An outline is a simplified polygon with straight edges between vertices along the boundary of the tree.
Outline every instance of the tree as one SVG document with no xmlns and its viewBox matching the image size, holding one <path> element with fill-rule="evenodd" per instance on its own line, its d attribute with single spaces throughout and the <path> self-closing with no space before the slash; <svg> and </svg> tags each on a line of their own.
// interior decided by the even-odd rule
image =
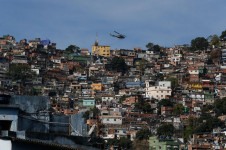
<svg viewBox="0 0 226 150">
<path fill-rule="evenodd" d="M 35 77 L 35 73 L 31 71 L 30 66 L 26 64 L 10 64 L 9 69 L 8 75 L 13 79 L 11 80 L 18 80 L 25 81 L 27 79 L 33 79 L 31 78 Z"/>
<path fill-rule="evenodd" d="M 154 51 L 156 52 L 160 52 L 161 47 L 158 45 L 154 45 L 153 48 Z"/>
<path fill-rule="evenodd" d="M 167 81 L 171 81 L 171 85 L 172 89 L 176 88 L 179 84 L 178 83 L 178 79 L 174 77 L 170 77 L 165 80 Z"/>
<path fill-rule="evenodd" d="M 132 141 L 129 139 L 125 137 L 121 137 L 119 141 L 119 147 L 122 149 L 131 149 L 132 147 Z"/>
<path fill-rule="evenodd" d="M 219 46 L 220 44 L 220 37 L 219 39 L 218 35 L 214 34 L 215 35 L 210 35 L 208 38 L 209 43 L 211 46 L 215 45 L 213 46 Z"/>
<path fill-rule="evenodd" d="M 156 73 L 155 78 L 156 76 L 156 80 L 160 80 L 160 81 L 164 80 L 164 74 L 162 73 Z"/>
<path fill-rule="evenodd" d="M 223 111 L 224 111 L 226 104 L 225 102 L 222 104 L 223 101 L 222 100 L 216 100 L 220 103 L 215 104 L 214 106 L 210 105 L 208 105 L 204 106 L 202 110 L 201 115 L 198 119 L 194 118 L 189 118 L 189 124 L 186 128 L 191 131 L 190 134 L 195 133 L 211 132 L 214 128 L 218 128 L 218 127 L 222 128 L 226 127 L 225 126 L 224 122 L 223 122 L 216 117 L 218 116 L 213 116 L 210 114 L 214 109 L 216 107 L 220 107 L 220 110 Z M 220 105 L 223 105 L 222 108 Z M 218 101 L 222 101 L 220 102 Z"/>
<path fill-rule="evenodd" d="M 165 99 L 163 99 L 159 101 L 157 105 L 158 113 L 159 115 L 161 112 L 161 108 L 162 106 L 169 107 L 173 107 L 173 102 L 169 101 L 171 100 Z"/>
<path fill-rule="evenodd" d="M 142 102 L 138 101 L 140 102 L 135 103 L 135 109 L 141 110 L 142 112 L 147 113 L 152 113 L 153 111 L 153 109 L 152 109 L 150 104 L 147 102 Z"/>
<path fill-rule="evenodd" d="M 208 72 L 208 69 L 205 67 L 204 67 L 202 72 L 199 72 L 199 77 L 202 78 L 200 77 L 205 77 Z M 206 64 L 213 64 L 213 63 L 212 59 L 208 59 L 206 62 Z"/>
<path fill-rule="evenodd" d="M 210 132 L 215 128 L 219 127 L 221 128 L 225 127 L 225 126 L 224 122 L 223 122 L 217 118 L 215 117 L 213 117 L 208 114 L 209 115 L 207 115 L 204 117 L 200 117 L 198 120 L 199 123 L 195 129 L 195 131 L 193 132 L 197 133 Z"/>
<path fill-rule="evenodd" d="M 127 97 L 128 99 L 129 96 L 124 95 L 119 98 L 119 103 L 123 103 L 124 99 L 125 101 Z"/>
<path fill-rule="evenodd" d="M 161 52 L 160 51 L 161 47 L 157 44 L 154 44 L 150 42 L 150 43 L 147 44 L 146 47 L 148 50 L 149 51 Z"/>
<path fill-rule="evenodd" d="M 144 59 L 140 59 L 142 60 L 139 60 L 138 67 L 140 71 L 140 75 L 143 75 L 145 71 L 146 67 L 148 63 L 148 61 Z"/>
<path fill-rule="evenodd" d="M 80 53 L 80 48 L 78 46 L 74 45 L 69 45 L 65 50 L 66 53 Z"/>
<path fill-rule="evenodd" d="M 214 105 L 214 110 L 217 116 L 221 115 L 225 115 L 226 113 L 226 97 L 221 99 L 215 100 Z"/>
<path fill-rule="evenodd" d="M 214 106 L 212 105 L 204 105 L 201 111 L 202 111 L 202 114 L 212 112 L 214 108 Z"/>
<path fill-rule="evenodd" d="M 210 57 L 213 61 L 216 60 L 218 61 L 218 59 L 219 61 L 222 53 L 220 49 L 215 49 L 210 52 Z"/>
<path fill-rule="evenodd" d="M 132 141 L 127 138 L 123 137 L 122 137 L 118 140 L 117 138 L 111 139 L 110 138 L 107 142 L 107 145 L 112 146 L 118 146 L 120 150 L 121 149 L 131 149 L 132 147 Z"/>
<path fill-rule="evenodd" d="M 222 31 L 220 38 L 222 39 L 226 37 L 226 30 Z"/>
<path fill-rule="evenodd" d="M 153 50 L 154 44 L 150 42 L 150 43 L 147 44 L 146 47 L 148 50 Z"/>
<path fill-rule="evenodd" d="M 90 115 L 90 111 L 88 110 L 84 112 L 82 117 L 87 120 L 89 119 Z"/>
<path fill-rule="evenodd" d="M 127 71 L 128 67 L 126 63 L 125 64 L 125 60 L 121 57 L 116 57 L 118 56 L 115 57 L 112 59 L 110 65 L 111 63 L 112 70 L 119 72 L 122 72 L 123 74 Z"/>
<path fill-rule="evenodd" d="M 87 119 L 86 120 L 90 118 L 90 117 L 94 119 L 96 119 L 99 115 L 99 109 L 95 107 L 94 108 L 90 108 L 90 110 L 88 110 L 83 114 L 83 118 Z"/>
<path fill-rule="evenodd" d="M 148 102 L 144 100 L 142 96 L 138 96 L 138 103 L 137 101 L 134 105 L 135 109 L 139 110 L 145 113 L 152 113 L 153 112 L 153 108 L 151 108 L 151 106 Z"/>
<path fill-rule="evenodd" d="M 57 95 L 57 92 L 55 91 L 50 91 L 48 95 L 49 97 L 53 97 Z"/>
<path fill-rule="evenodd" d="M 171 100 L 165 99 L 163 99 L 158 102 L 158 106 L 164 106 L 173 107 L 173 102 L 169 101 Z"/>
<path fill-rule="evenodd" d="M 203 37 L 198 37 L 194 39 L 191 41 L 191 49 L 194 50 L 206 50 L 208 46 L 208 42 L 207 39 L 206 39 Z"/>
<path fill-rule="evenodd" d="M 141 140 L 145 140 L 143 139 L 148 140 L 149 136 L 151 136 L 151 133 L 149 129 L 141 129 L 143 130 L 139 130 L 136 134 L 136 139 Z"/>
<path fill-rule="evenodd" d="M 114 91 L 116 93 L 118 93 L 120 88 L 120 83 L 117 81 L 113 83 Z"/>
<path fill-rule="evenodd" d="M 174 133 L 175 129 L 173 125 L 171 124 L 165 124 L 161 125 L 161 126 L 157 128 L 157 135 L 160 136 L 172 136 Z"/>
<path fill-rule="evenodd" d="M 180 115 L 184 113 L 184 106 L 181 104 L 176 104 L 173 108 L 173 113 L 176 115 Z"/>
<path fill-rule="evenodd" d="M 194 132 L 196 125 L 197 119 L 193 117 L 189 117 L 188 120 L 188 124 L 189 125 L 185 126 L 183 134 L 183 136 L 186 142 L 189 138 Z"/>
</svg>

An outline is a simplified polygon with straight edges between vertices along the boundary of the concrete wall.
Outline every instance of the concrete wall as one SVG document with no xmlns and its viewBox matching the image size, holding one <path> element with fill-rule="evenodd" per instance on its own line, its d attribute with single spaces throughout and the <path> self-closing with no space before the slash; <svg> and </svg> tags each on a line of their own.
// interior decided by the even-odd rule
<svg viewBox="0 0 226 150">
<path fill-rule="evenodd" d="M 27 113 L 33 113 L 41 111 L 45 111 L 49 109 L 50 107 L 50 100 L 49 102 L 48 97 L 42 96 L 27 96 L 13 95 L 10 100 L 10 104 L 15 105 L 19 105 L 19 108 L 23 111 Z"/>
<path fill-rule="evenodd" d="M 71 115 L 70 119 L 72 120 L 70 121 L 72 126 L 71 133 L 71 135 L 77 135 L 76 132 L 77 131 L 78 133 L 83 136 L 87 136 L 88 130 L 87 132 L 87 127 L 84 117 L 83 119 L 83 115 L 84 113 L 83 112 L 73 115 Z M 75 130 L 76 130 L 75 132 L 74 130 Z"/>
<path fill-rule="evenodd" d="M 50 107 L 50 103 L 48 99 L 48 97 L 40 96 L 29 96 L 13 95 L 10 99 L 10 105 L 17 105 L 22 112 L 19 114 L 18 121 L 18 130 L 20 131 L 24 130 L 32 132 L 48 132 L 49 130 L 49 124 L 43 122 L 48 122 L 49 120 L 49 114 L 47 113 L 45 113 L 45 117 L 43 117 L 43 112 L 48 112 L 48 111 Z M 41 119 L 39 115 L 39 114 L 42 114 Z"/>
<path fill-rule="evenodd" d="M 49 124 L 38 121 L 35 119 L 31 117 L 27 116 L 19 116 L 18 123 L 18 131 L 36 132 L 40 132 L 47 133 L 49 132 Z"/>
<path fill-rule="evenodd" d="M 69 135 L 70 131 L 69 126 L 69 116 L 63 115 L 51 115 L 50 118 L 50 122 L 53 122 L 50 124 L 50 128 L 49 132 L 52 133 L 56 133 Z"/>
<path fill-rule="evenodd" d="M 6 120 L 4 121 L 12 121 L 11 125 L 9 130 L 12 131 L 17 131 L 18 115 L 18 110 L 17 108 L 5 107 L 0 107 L 0 120 L 2 121 Z"/>
<path fill-rule="evenodd" d="M 77 113 L 79 114 L 69 115 L 68 116 L 62 115 L 52 115 L 50 118 L 50 122 L 54 122 L 51 124 L 50 125 L 50 133 L 59 133 L 69 135 L 78 135 L 87 136 L 87 126 L 85 121 L 83 117 L 83 113 Z"/>
<path fill-rule="evenodd" d="M 90 146 L 94 145 L 93 144 L 92 142 L 88 142 L 88 138 L 87 137 L 75 136 L 60 135 L 52 134 L 34 133 L 27 133 L 26 135 L 27 139 L 36 139 L 47 142 L 54 143 L 61 145 L 68 146 L 75 148 L 77 148 L 83 150 L 96 150 L 96 148 Z"/>
</svg>

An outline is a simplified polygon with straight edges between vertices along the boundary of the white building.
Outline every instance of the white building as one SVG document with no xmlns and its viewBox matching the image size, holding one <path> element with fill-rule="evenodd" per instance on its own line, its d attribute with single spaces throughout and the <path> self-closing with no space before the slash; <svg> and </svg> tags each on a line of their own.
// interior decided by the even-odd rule
<svg viewBox="0 0 226 150">
<path fill-rule="evenodd" d="M 101 101 L 104 102 L 110 102 L 116 99 L 114 97 L 113 95 L 104 95 L 103 97 L 102 95 Z"/>
<path fill-rule="evenodd" d="M 104 124 L 113 124 L 122 125 L 122 116 L 118 116 L 114 115 L 115 116 L 111 115 L 113 116 L 108 115 L 106 116 L 100 116 L 101 123 Z"/>
<path fill-rule="evenodd" d="M 179 64 L 182 58 L 182 55 L 180 54 L 176 54 L 172 55 L 169 59 L 171 63 L 171 64 L 175 65 Z"/>
<path fill-rule="evenodd" d="M 148 81 L 144 82 L 146 83 L 146 87 L 145 92 L 146 97 L 150 98 L 154 98 L 159 100 L 164 99 L 165 99 L 169 96 L 171 96 L 172 89 L 171 88 L 171 81 L 160 81 L 156 84 L 158 85 L 153 86 L 149 84 L 151 83 Z"/>
<path fill-rule="evenodd" d="M 189 74 L 192 75 L 198 75 L 199 73 L 199 72 L 198 68 L 196 68 L 192 67 L 188 69 Z"/>
</svg>

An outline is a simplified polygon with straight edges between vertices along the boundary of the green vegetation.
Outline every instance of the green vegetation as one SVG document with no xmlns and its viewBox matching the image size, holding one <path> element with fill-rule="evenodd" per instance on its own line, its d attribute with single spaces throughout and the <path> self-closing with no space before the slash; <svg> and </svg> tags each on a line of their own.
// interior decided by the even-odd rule
<svg viewBox="0 0 226 150">
<path fill-rule="evenodd" d="M 83 114 L 83 118 L 87 119 L 86 120 L 90 118 L 95 119 L 97 119 L 99 115 L 99 109 L 95 107 L 94 108 L 90 108 L 90 110 L 88 110 Z"/>
<path fill-rule="evenodd" d="M 209 45 L 214 46 L 212 45 L 216 46 L 220 46 L 220 37 L 219 39 L 218 35 L 214 34 L 215 35 L 211 35 L 208 37 Z"/>
<path fill-rule="evenodd" d="M 206 39 L 203 37 L 198 37 L 192 40 L 191 41 L 191 49 L 194 50 L 206 50 L 208 46 L 208 42 L 207 39 Z"/>
<path fill-rule="evenodd" d="M 10 64 L 8 74 L 11 79 L 15 81 L 17 80 L 21 80 L 22 82 L 26 80 L 27 79 L 31 79 L 37 75 L 35 73 L 31 71 L 30 66 L 27 64 Z"/>
<path fill-rule="evenodd" d="M 136 134 L 136 139 L 141 140 L 145 140 L 143 139 L 147 140 L 150 138 L 148 137 L 152 135 L 149 129 L 141 129 L 143 130 L 139 130 Z"/>
<path fill-rule="evenodd" d="M 123 74 L 127 72 L 126 71 L 128 70 L 128 67 L 126 63 L 125 62 L 124 58 L 120 57 L 114 57 L 111 61 L 110 63 L 112 68 L 112 70 L 119 72 L 122 72 Z"/>
<path fill-rule="evenodd" d="M 162 106 L 169 107 L 173 107 L 173 102 L 167 99 L 163 99 L 159 101 L 157 105 L 158 110 L 158 114 L 162 113 L 161 112 L 161 108 Z"/>
<path fill-rule="evenodd" d="M 215 100 L 214 105 L 214 110 L 216 114 L 216 116 L 225 115 L 226 113 L 226 97 L 221 99 Z"/>
<path fill-rule="evenodd" d="M 165 80 L 167 81 L 171 81 L 171 85 L 172 89 L 173 89 L 179 85 L 178 80 L 178 79 L 174 77 L 170 77 Z"/>
<path fill-rule="evenodd" d="M 138 102 L 136 104 L 135 102 L 135 106 L 134 104 L 136 110 L 139 110 L 145 113 L 152 113 L 153 111 L 153 109 L 152 109 L 150 104 L 146 101 L 145 102 L 143 98 L 138 98 Z"/>
<path fill-rule="evenodd" d="M 69 45 L 65 50 L 66 53 L 80 53 L 80 48 L 78 46 L 74 45 Z"/>
<path fill-rule="evenodd" d="M 129 96 L 124 95 L 119 98 L 119 103 L 123 103 L 123 101 L 127 98 L 131 96 Z"/>
<path fill-rule="evenodd" d="M 144 73 L 148 63 L 148 61 L 144 59 L 140 59 L 142 60 L 137 60 L 137 65 L 136 66 L 138 70 L 139 68 L 140 74 L 140 75 L 144 75 Z"/>
<path fill-rule="evenodd" d="M 193 117 L 189 117 L 187 123 L 188 121 L 188 125 L 184 127 L 183 136 L 185 140 L 186 142 L 192 134 L 193 134 L 196 126 L 195 127 L 197 120 L 197 119 Z"/>
<path fill-rule="evenodd" d="M 150 42 L 150 43 L 147 44 L 146 47 L 148 50 L 149 51 L 161 52 L 160 51 L 161 47 L 157 44 L 154 44 Z"/>
<path fill-rule="evenodd" d="M 225 36 L 226 38 L 226 30 L 225 30 L 223 31 L 222 32 L 220 37 L 222 40 Z"/>
<path fill-rule="evenodd" d="M 120 150 L 121 149 L 131 149 L 132 147 L 132 141 L 129 139 L 125 137 L 121 137 L 119 140 L 115 138 L 114 139 L 110 139 L 107 141 L 107 145 L 111 146 L 109 147 L 114 146 L 118 146 Z"/>
<path fill-rule="evenodd" d="M 175 129 L 173 125 L 171 124 L 163 124 L 157 128 L 157 135 L 160 136 L 172 136 L 174 133 Z"/>
<path fill-rule="evenodd" d="M 189 138 L 193 133 L 197 133 L 212 132 L 213 129 L 218 127 L 222 128 L 226 127 L 225 126 L 224 122 L 223 122 L 217 118 L 217 115 L 215 116 L 211 114 L 214 114 L 214 110 L 215 110 L 221 115 L 221 113 L 225 113 L 225 107 L 226 103 L 224 101 L 226 100 L 220 99 L 222 100 L 218 100 L 214 103 L 214 107 L 213 105 L 207 105 L 202 108 L 202 110 L 200 118 L 198 118 L 190 117 L 188 120 L 188 125 L 185 126 L 184 130 L 183 135 L 185 139 L 185 141 L 189 139 Z M 216 107 L 220 107 L 218 108 L 216 109 Z"/>
<path fill-rule="evenodd" d="M 200 117 L 198 120 L 197 126 L 196 127 L 194 131 L 196 133 L 211 132 L 213 129 L 214 128 L 220 127 L 222 127 L 220 128 L 225 127 L 224 122 L 220 121 L 218 118 L 214 117 L 213 117 L 208 114 L 208 115 Z"/>
<path fill-rule="evenodd" d="M 179 115 L 184 114 L 184 110 L 185 110 L 184 106 L 181 104 L 176 104 L 175 106 L 174 104 L 173 111 L 174 116 L 175 115 Z"/>
</svg>

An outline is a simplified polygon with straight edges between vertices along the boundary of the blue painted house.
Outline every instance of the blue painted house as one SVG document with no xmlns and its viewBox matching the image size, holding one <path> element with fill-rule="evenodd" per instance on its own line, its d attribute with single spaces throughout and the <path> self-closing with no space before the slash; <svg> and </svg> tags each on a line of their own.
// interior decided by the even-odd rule
<svg viewBox="0 0 226 150">
<path fill-rule="evenodd" d="M 93 98 L 84 98 L 82 101 L 82 106 L 85 107 L 94 107 L 95 105 L 95 99 Z"/>
</svg>

